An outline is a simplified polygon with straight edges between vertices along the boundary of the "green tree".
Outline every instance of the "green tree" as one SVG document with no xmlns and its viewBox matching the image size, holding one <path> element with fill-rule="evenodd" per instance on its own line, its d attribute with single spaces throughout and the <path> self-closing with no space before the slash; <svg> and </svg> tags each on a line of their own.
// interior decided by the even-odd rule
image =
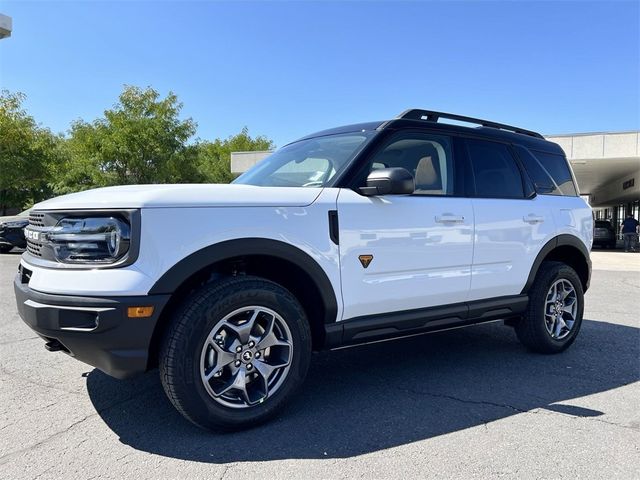
<svg viewBox="0 0 640 480">
<path fill-rule="evenodd" d="M 34 119 L 23 108 L 25 95 L 21 93 L 14 93 L 4 90 L 0 94 L 0 213 L 5 214 L 8 207 L 16 207 L 23 208 L 48 197 L 52 194 L 48 184 L 50 170 L 59 159 L 59 146 L 61 139 L 53 134 L 47 129 L 38 126 Z"/>
<path fill-rule="evenodd" d="M 199 168 L 205 181 L 212 183 L 229 183 L 234 177 L 231 173 L 230 164 L 231 152 L 236 151 L 260 151 L 271 150 L 275 148 L 273 141 L 263 136 L 259 136 L 252 138 L 249 134 L 248 128 L 244 127 L 241 132 L 228 138 L 223 140 L 217 139 L 213 141 L 203 141 L 197 144 L 199 160 Z"/>
<path fill-rule="evenodd" d="M 68 141 L 64 149 L 68 156 L 66 164 L 62 167 L 60 179 L 55 185 L 55 192 L 62 193 L 100 186 L 128 184 L 190 182 L 203 180 L 197 164 L 197 155 L 187 143 L 196 131 L 196 123 L 191 119 L 179 119 L 182 106 L 174 93 L 170 93 L 163 99 L 156 90 L 149 87 L 144 89 L 126 85 L 116 104 L 104 112 L 104 116 L 90 123 L 80 120 L 72 124 Z"/>
</svg>

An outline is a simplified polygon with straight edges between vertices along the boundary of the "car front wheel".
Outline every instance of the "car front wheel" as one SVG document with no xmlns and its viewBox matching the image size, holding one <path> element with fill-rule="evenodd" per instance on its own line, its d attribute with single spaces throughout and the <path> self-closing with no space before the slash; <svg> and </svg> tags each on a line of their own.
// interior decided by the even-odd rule
<svg viewBox="0 0 640 480">
<path fill-rule="evenodd" d="M 236 429 L 254 426 L 274 416 L 303 382 L 309 365 L 311 348 L 310 328 L 304 311 L 296 299 L 282 286 L 258 277 L 238 276 L 204 286 L 189 297 L 178 311 L 167 334 L 161 351 L 160 370 L 163 387 L 173 405 L 188 419 L 200 427 L 211 429 Z"/>
</svg>

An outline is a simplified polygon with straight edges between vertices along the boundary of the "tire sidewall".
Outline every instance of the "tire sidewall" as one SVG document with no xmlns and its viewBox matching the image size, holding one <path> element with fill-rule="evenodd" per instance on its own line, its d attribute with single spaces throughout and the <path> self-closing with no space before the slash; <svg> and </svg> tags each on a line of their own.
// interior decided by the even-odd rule
<svg viewBox="0 0 640 480">
<path fill-rule="evenodd" d="M 207 288 L 188 298 L 178 315 L 188 315 L 190 320 L 198 323 L 177 341 L 183 342 L 178 348 L 183 354 L 183 358 L 179 359 L 180 368 L 179 393 L 182 406 L 190 415 L 195 423 L 199 425 L 215 424 L 229 429 L 250 427 L 252 423 L 256 425 L 269 418 L 282 403 L 303 383 L 310 362 L 311 348 L 310 332 L 303 309 L 288 291 L 276 284 L 260 279 L 245 278 L 242 287 L 229 285 L 226 289 Z M 200 362 L 202 348 L 208 336 L 219 321 L 231 312 L 246 306 L 261 306 L 269 308 L 279 314 L 289 327 L 293 348 L 290 368 L 284 382 L 276 392 L 258 405 L 245 408 L 234 408 L 225 406 L 217 402 L 207 391 L 200 378 Z"/>
<path fill-rule="evenodd" d="M 536 330 L 536 336 L 543 342 L 548 350 L 555 352 L 561 352 L 570 346 L 575 340 L 580 330 L 582 322 L 584 307 L 584 295 L 581 281 L 577 274 L 571 267 L 561 264 L 556 264 L 543 274 L 530 299 L 532 303 L 531 313 L 534 320 L 532 327 Z M 547 294 L 552 284 L 561 279 L 569 281 L 572 285 L 576 293 L 576 299 L 578 306 L 575 322 L 570 332 L 566 337 L 559 340 L 552 337 L 548 331 L 545 324 L 545 311 Z"/>
</svg>

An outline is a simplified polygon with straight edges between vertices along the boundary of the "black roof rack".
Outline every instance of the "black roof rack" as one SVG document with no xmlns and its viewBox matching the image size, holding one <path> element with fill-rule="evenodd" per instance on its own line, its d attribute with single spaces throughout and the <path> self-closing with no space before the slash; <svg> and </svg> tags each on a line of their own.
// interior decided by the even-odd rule
<svg viewBox="0 0 640 480">
<path fill-rule="evenodd" d="M 437 122 L 441 118 L 470 123 L 477 124 L 484 127 L 496 128 L 543 139 L 544 137 L 539 133 L 508 125 L 485 120 L 476 118 L 441 112 L 418 109 L 409 109 L 400 114 L 397 118 L 403 119 L 420 120 L 433 122 Z"/>
</svg>

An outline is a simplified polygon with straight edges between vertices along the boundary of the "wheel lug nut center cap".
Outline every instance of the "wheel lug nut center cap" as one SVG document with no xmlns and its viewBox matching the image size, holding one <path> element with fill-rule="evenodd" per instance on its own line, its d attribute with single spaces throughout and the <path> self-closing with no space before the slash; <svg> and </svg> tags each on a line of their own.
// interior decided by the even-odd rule
<svg viewBox="0 0 640 480">
<path fill-rule="evenodd" d="M 242 360 L 246 362 L 250 362 L 253 358 L 254 355 L 253 354 L 250 350 L 245 350 L 243 354 L 242 355 Z"/>
</svg>

